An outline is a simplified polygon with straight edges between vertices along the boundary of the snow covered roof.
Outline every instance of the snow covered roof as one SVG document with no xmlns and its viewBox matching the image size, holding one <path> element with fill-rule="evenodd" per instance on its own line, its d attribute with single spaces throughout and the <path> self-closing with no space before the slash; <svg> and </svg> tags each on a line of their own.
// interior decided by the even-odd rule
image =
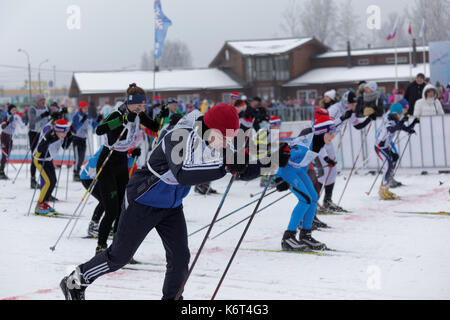
<svg viewBox="0 0 450 320">
<path fill-rule="evenodd" d="M 226 73 L 216 68 L 207 68 L 203 69 L 167 70 L 156 72 L 156 85 L 155 89 L 159 91 L 185 91 L 210 89 L 237 89 L 242 87 L 239 83 L 230 78 Z M 81 94 L 111 93 L 118 92 L 123 92 L 128 88 L 129 84 L 134 82 L 145 90 L 149 91 L 153 90 L 153 71 L 119 71 L 115 72 L 79 72 L 74 74 L 74 78 L 77 84 Z"/>
<path fill-rule="evenodd" d="M 354 56 L 379 55 L 388 54 L 395 54 L 395 48 L 376 48 L 374 49 L 361 49 L 351 50 L 351 55 Z M 332 51 L 321 54 L 314 57 L 320 59 L 326 58 L 347 57 L 347 50 L 343 50 L 341 51 Z M 402 47 L 397 49 L 397 53 L 407 53 L 413 49 L 410 47 Z M 418 52 L 428 51 L 429 51 L 429 46 L 423 47 L 417 47 Z"/>
<path fill-rule="evenodd" d="M 283 39 L 261 40 L 237 41 L 229 41 L 226 43 L 244 55 L 260 55 L 279 54 L 287 52 L 312 40 L 314 38 L 291 38 L 289 39 Z"/>
<path fill-rule="evenodd" d="M 378 65 L 376 66 L 360 66 L 351 68 L 343 67 L 336 67 L 320 68 L 314 69 L 285 84 L 284 87 L 306 86 L 308 85 L 332 83 L 349 83 L 358 82 L 362 80 L 381 82 L 395 82 L 395 65 Z M 419 73 L 424 73 L 424 66 L 421 64 L 411 70 L 409 64 L 398 65 L 398 81 L 411 81 Z M 426 64 L 426 74 L 429 74 L 429 64 Z"/>
</svg>

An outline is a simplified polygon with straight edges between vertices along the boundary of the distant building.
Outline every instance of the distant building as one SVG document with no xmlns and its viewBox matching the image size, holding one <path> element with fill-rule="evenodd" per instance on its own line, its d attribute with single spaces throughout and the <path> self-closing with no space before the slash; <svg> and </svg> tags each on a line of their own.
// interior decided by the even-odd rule
<svg viewBox="0 0 450 320">
<path fill-rule="evenodd" d="M 153 71 L 87 72 L 74 74 L 69 93 L 71 97 L 87 100 L 96 105 L 101 105 L 108 101 L 112 104 L 119 100 L 123 100 L 126 89 L 130 83 L 135 82 L 151 95 L 153 91 L 164 99 L 173 96 L 187 103 L 195 100 L 227 101 L 230 91 L 238 91 L 250 97 L 257 95 L 268 101 L 275 99 L 296 99 L 304 101 L 318 99 L 326 90 L 335 89 L 340 93 L 351 88 L 356 88 L 358 82 L 362 80 L 379 82 L 380 91 L 388 93 L 394 89 L 396 82 L 394 48 L 386 48 L 334 51 L 314 38 L 289 38 L 287 39 L 252 40 L 226 41 L 207 69 L 166 70 L 157 72 L 155 84 L 153 84 Z M 418 47 L 413 53 L 410 48 L 397 48 L 398 62 L 397 78 L 400 88 L 404 88 L 420 72 L 429 74 L 428 55 L 429 47 Z M 426 65 L 421 64 L 424 50 L 426 54 Z"/>
</svg>

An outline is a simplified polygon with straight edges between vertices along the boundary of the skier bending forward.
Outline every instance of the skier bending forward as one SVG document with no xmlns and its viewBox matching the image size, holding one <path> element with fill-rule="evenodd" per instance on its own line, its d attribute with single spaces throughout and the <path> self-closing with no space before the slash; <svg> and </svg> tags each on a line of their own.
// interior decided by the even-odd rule
<svg viewBox="0 0 450 320">
<path fill-rule="evenodd" d="M 166 253 L 167 269 L 163 286 L 163 299 L 174 299 L 187 273 L 190 256 L 188 245 L 186 222 L 183 211 L 182 200 L 189 192 L 190 186 L 219 179 L 225 176 L 227 172 L 236 173 L 242 172 L 248 166 L 244 164 L 224 164 L 224 158 L 221 152 L 236 135 L 239 128 L 239 120 L 236 108 L 226 104 L 219 104 L 211 109 L 204 115 L 195 111 L 180 120 L 173 130 L 169 131 L 153 150 L 145 167 L 135 172 L 127 187 L 124 201 L 125 209 L 122 213 L 117 232 L 110 247 L 87 262 L 78 266 L 70 275 L 63 278 L 60 285 L 66 299 L 79 300 L 84 299 L 84 290 L 96 279 L 105 274 L 116 271 L 128 263 L 149 232 L 155 227 L 162 240 Z"/>
<path fill-rule="evenodd" d="M 299 251 L 322 250 L 326 248 L 324 244 L 311 237 L 311 230 L 317 206 L 318 196 L 313 184 L 310 179 L 307 173 L 309 165 L 318 155 L 323 146 L 330 143 L 334 138 L 334 133 L 336 129 L 334 122 L 330 117 L 322 114 L 315 122 L 313 129 L 308 135 L 298 138 L 294 143 L 295 145 L 291 147 L 291 156 L 287 166 L 278 170 L 276 182 L 278 191 L 285 191 L 288 189 L 297 197 L 299 201 L 292 213 L 288 227 L 283 236 L 281 244 L 284 251 Z M 299 240 L 296 239 L 297 230 L 301 223 L 301 230 L 299 236 Z"/>
</svg>

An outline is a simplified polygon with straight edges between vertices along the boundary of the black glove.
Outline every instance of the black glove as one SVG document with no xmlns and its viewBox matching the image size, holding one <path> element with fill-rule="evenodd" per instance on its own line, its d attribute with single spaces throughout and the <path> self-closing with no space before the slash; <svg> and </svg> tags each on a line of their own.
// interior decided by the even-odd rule
<svg viewBox="0 0 450 320">
<path fill-rule="evenodd" d="M 347 119 L 351 118 L 351 117 L 354 112 L 353 110 L 348 110 L 344 113 L 345 114 L 341 116 L 340 120 L 343 121 L 347 120 Z"/>
<path fill-rule="evenodd" d="M 103 121 L 103 115 L 102 114 L 98 115 L 98 116 L 96 120 L 97 123 L 101 123 L 99 122 Z"/>
<path fill-rule="evenodd" d="M 63 107 L 61 112 L 64 114 L 67 114 L 68 112 L 68 111 L 67 107 Z"/>
<path fill-rule="evenodd" d="M 237 174 L 242 173 L 247 169 L 248 165 L 246 164 L 226 164 L 226 170 L 231 173 L 233 174 Z"/>
<path fill-rule="evenodd" d="M 128 112 L 130 113 L 127 113 L 122 116 L 122 120 L 124 124 L 127 124 L 129 122 L 134 122 L 137 116 L 137 113 L 133 112 Z"/>
<path fill-rule="evenodd" d="M 411 136 L 411 134 L 415 134 L 417 132 L 411 127 L 410 128 L 409 127 L 407 131 Z"/>
<path fill-rule="evenodd" d="M 419 118 L 415 118 L 411 124 L 411 127 L 414 127 L 415 125 L 420 123 L 420 122 Z"/>
<path fill-rule="evenodd" d="M 337 162 L 333 160 L 328 157 L 326 157 L 325 156 L 324 161 L 327 162 L 330 167 L 335 167 L 337 163 Z"/>
<path fill-rule="evenodd" d="M 280 177 L 275 180 L 276 186 L 277 191 L 281 192 L 286 191 L 289 189 L 289 184 L 281 178 Z"/>
<path fill-rule="evenodd" d="M 137 148 L 133 149 L 133 150 L 131 154 L 133 158 L 135 158 L 140 157 L 141 153 L 141 149 L 140 148 Z"/>
<path fill-rule="evenodd" d="M 377 117 L 378 116 L 374 113 L 370 115 L 369 118 L 370 120 L 375 121 Z"/>
<path fill-rule="evenodd" d="M 291 155 L 291 151 L 290 146 L 286 143 L 282 143 L 280 144 L 279 155 L 279 166 L 282 168 L 286 167 L 289 161 Z"/>
<path fill-rule="evenodd" d="M 159 120 L 160 119 L 163 119 L 169 116 L 170 112 L 170 111 L 165 104 L 163 104 L 160 112 L 158 115 Z"/>
<path fill-rule="evenodd" d="M 87 114 L 84 114 L 81 120 L 82 124 L 83 123 L 87 120 Z"/>
<path fill-rule="evenodd" d="M 50 116 L 53 121 L 56 121 L 62 118 L 62 116 L 60 112 L 53 112 L 55 113 L 51 113 Z"/>
<path fill-rule="evenodd" d="M 50 114 L 50 113 L 51 112 L 47 111 L 43 113 L 39 116 L 42 118 L 48 117 Z"/>
</svg>

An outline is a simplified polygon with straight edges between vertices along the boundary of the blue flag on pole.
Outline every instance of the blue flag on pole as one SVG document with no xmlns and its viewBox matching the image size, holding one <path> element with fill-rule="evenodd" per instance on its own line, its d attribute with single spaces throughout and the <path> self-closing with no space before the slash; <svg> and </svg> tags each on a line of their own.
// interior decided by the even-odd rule
<svg viewBox="0 0 450 320">
<path fill-rule="evenodd" d="M 155 59 L 161 58 L 163 44 L 167 33 L 168 27 L 172 25 L 171 20 L 165 16 L 162 10 L 160 0 L 155 0 L 154 4 L 155 16 Z"/>
</svg>

